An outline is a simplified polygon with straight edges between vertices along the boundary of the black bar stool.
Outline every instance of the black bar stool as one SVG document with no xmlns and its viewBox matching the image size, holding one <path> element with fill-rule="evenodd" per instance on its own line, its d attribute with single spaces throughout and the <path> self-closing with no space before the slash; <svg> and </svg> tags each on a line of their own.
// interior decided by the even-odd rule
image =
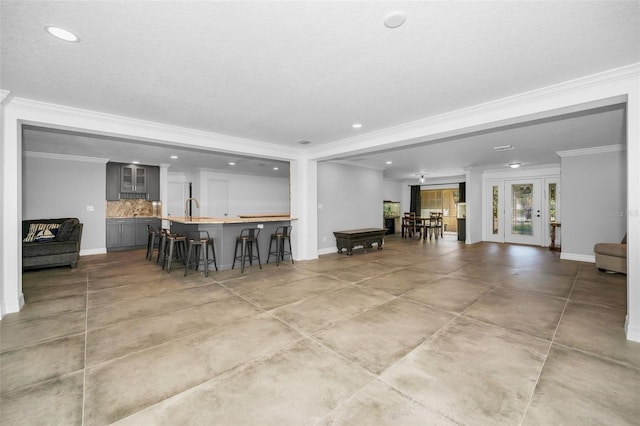
<svg viewBox="0 0 640 426">
<path fill-rule="evenodd" d="M 291 240 L 290 236 L 292 228 L 292 226 L 280 226 L 282 227 L 277 227 L 275 233 L 271 234 L 267 263 L 269 263 L 270 256 L 273 254 L 276 258 L 276 266 L 280 266 L 279 265 L 280 260 L 284 261 L 284 256 L 289 255 L 291 259 L 292 264 L 294 264 L 294 260 L 292 254 Z M 272 245 L 275 240 L 276 242 L 276 250 L 272 252 Z M 285 251 L 285 244 L 288 240 L 289 246 L 289 251 Z"/>
<path fill-rule="evenodd" d="M 201 257 L 203 257 L 204 265 L 204 273 L 208 278 L 208 266 L 212 261 L 216 271 L 218 271 L 213 238 L 210 238 L 208 231 L 202 230 L 197 231 L 192 231 L 187 233 L 187 252 L 185 264 L 185 271 L 184 275 L 186 278 L 188 269 L 191 263 L 192 253 L 195 254 L 195 269 L 197 272 Z M 208 254 L 210 246 L 212 250 L 212 259 L 210 262 Z"/>
<path fill-rule="evenodd" d="M 175 234 L 171 234 L 167 229 L 164 236 L 164 242 L 163 244 L 164 248 L 162 256 L 162 266 L 163 270 L 167 266 L 166 270 L 170 273 L 172 261 L 177 260 L 185 263 L 186 251 L 186 237 Z"/>
<path fill-rule="evenodd" d="M 146 256 L 147 260 L 151 261 L 153 256 L 153 251 L 157 243 L 159 249 L 161 237 L 161 231 L 160 231 L 151 225 L 147 224 L 148 234 L 147 251 Z"/>
<path fill-rule="evenodd" d="M 258 244 L 258 236 L 260 232 L 260 228 L 246 228 L 241 230 L 240 235 L 236 237 L 236 242 L 234 252 L 234 259 L 232 269 L 234 269 L 236 260 L 241 260 L 241 271 L 243 274 L 245 267 L 245 262 L 248 258 L 250 265 L 252 265 L 252 260 L 257 258 L 261 270 L 262 269 Z M 257 255 L 253 255 L 253 251 L 254 241 Z M 238 247 L 241 247 L 241 255 L 237 254 Z"/>
</svg>

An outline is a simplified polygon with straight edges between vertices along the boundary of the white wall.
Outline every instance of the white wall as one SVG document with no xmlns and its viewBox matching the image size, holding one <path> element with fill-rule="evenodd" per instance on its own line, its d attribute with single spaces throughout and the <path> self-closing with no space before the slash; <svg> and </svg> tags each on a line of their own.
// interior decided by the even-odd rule
<svg viewBox="0 0 640 426">
<path fill-rule="evenodd" d="M 56 158 L 47 158 L 38 153 L 24 153 L 22 175 L 23 182 L 22 191 L 22 220 L 70 217 L 77 217 L 83 225 L 83 231 L 81 243 L 81 255 L 102 253 L 106 252 L 105 222 L 106 160 L 84 159 L 73 157 L 56 156 Z M 88 206 L 93 207 L 93 211 L 88 211 Z"/>
<path fill-rule="evenodd" d="M 561 167 L 562 209 L 561 213 L 562 233 L 562 259 L 594 261 L 593 246 L 599 242 L 620 242 L 627 229 L 627 200 L 626 151 L 619 150 L 614 152 L 599 152 L 561 157 Z"/>
<path fill-rule="evenodd" d="M 192 182 L 192 195 L 200 202 L 200 211 L 193 205 L 193 215 L 212 216 L 208 212 L 213 210 L 213 206 L 209 206 L 208 193 L 209 180 L 224 181 L 228 182 L 228 217 L 234 217 L 245 214 L 276 214 L 281 213 L 290 214 L 290 205 L 289 178 L 281 178 L 218 172 L 202 170 L 185 177 L 185 198 L 179 201 L 184 211 L 184 204 L 188 191 L 188 183 Z M 169 199 L 169 204 L 178 206 L 178 201 Z M 171 174 L 172 181 L 176 181 L 178 175 Z"/>
<path fill-rule="evenodd" d="M 478 170 L 468 170 L 466 174 L 466 184 L 465 188 L 466 196 L 466 239 L 465 243 L 470 244 L 481 242 L 483 238 L 482 234 L 483 226 L 482 202 L 483 172 Z"/>
<path fill-rule="evenodd" d="M 403 190 L 407 187 L 402 182 L 396 181 L 388 181 L 384 180 L 382 188 L 383 200 L 399 202 L 402 202 Z"/>
<path fill-rule="evenodd" d="M 336 245 L 334 231 L 365 228 L 383 228 L 383 182 L 382 171 L 350 166 L 328 162 L 319 162 L 318 167 L 318 246 L 320 254 L 334 252 Z"/>
<path fill-rule="evenodd" d="M 2 146 L 0 146 L 0 154 L 5 155 L 4 148 L 5 145 L 4 140 L 4 131 L 5 99 L 8 93 L 4 91 L 0 91 L 0 133 L 2 141 Z M 5 241 L 4 230 L 4 206 L 0 206 L 0 271 L 4 271 L 5 267 L 4 262 L 5 256 L 4 254 L 5 246 L 1 241 Z M 3 284 L 0 288 L 0 319 L 5 315 L 5 300 L 7 299 L 5 296 L 5 287 Z M 0 188 L 5 188 L 4 180 L 5 178 L 5 169 L 4 162 L 0 160 Z M 3 204 L 8 201 L 3 196 Z M 0 281 L 2 281 L 1 276 L 0 274 Z"/>
</svg>

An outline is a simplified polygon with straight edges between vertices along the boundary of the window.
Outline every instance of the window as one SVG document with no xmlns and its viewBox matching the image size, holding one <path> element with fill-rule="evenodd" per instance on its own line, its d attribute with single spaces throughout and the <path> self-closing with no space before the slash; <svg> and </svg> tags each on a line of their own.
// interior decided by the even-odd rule
<svg viewBox="0 0 640 426">
<path fill-rule="evenodd" d="M 457 232 L 457 216 L 456 205 L 459 196 L 457 187 L 456 189 L 445 189 L 423 190 L 421 192 L 421 204 L 420 215 L 423 217 L 427 217 L 432 213 L 442 213 L 443 217 L 443 223 L 444 231 L 449 232 Z"/>
</svg>

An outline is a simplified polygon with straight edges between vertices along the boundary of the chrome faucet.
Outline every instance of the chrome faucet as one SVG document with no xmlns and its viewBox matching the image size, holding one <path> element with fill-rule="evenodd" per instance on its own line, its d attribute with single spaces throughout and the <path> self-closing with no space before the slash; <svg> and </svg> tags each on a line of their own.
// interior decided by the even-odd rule
<svg viewBox="0 0 640 426">
<path fill-rule="evenodd" d="M 189 215 L 189 201 L 195 201 L 196 205 L 196 206 L 198 209 L 200 208 L 198 200 L 192 197 L 190 198 L 188 198 L 185 202 L 185 218 L 189 217 L 189 221 L 192 221 L 193 217 L 190 213 Z"/>
</svg>

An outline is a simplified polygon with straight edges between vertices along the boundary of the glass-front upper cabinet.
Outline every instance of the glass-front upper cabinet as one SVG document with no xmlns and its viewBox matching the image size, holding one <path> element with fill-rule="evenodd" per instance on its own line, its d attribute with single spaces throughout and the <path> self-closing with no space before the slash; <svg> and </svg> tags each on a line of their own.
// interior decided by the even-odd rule
<svg viewBox="0 0 640 426">
<path fill-rule="evenodd" d="M 145 166 L 129 165 L 123 165 L 121 168 L 121 192 L 126 193 L 147 193 L 147 170 Z"/>
</svg>

